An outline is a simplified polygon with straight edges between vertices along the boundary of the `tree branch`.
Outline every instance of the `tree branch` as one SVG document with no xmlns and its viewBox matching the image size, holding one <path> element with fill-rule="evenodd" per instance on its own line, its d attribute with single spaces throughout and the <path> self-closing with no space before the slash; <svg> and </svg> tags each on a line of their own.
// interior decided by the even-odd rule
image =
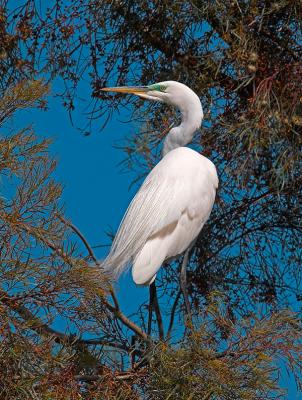
<svg viewBox="0 0 302 400">
<path fill-rule="evenodd" d="M 195 56 L 189 52 L 185 53 L 178 50 L 175 46 L 171 46 L 164 38 L 160 37 L 158 29 L 155 34 L 151 29 L 146 30 L 141 28 L 144 21 L 142 21 L 138 14 L 130 12 L 129 9 L 122 6 L 116 6 L 115 10 L 124 20 L 126 24 L 130 19 L 132 24 L 128 24 L 129 29 L 131 27 L 135 34 L 139 31 L 144 43 L 151 45 L 154 49 L 159 51 L 165 55 L 168 58 L 175 60 L 182 65 L 192 69 L 192 65 L 199 65 L 199 71 L 200 69 L 200 58 Z M 233 87 L 237 87 L 239 82 L 232 77 L 220 71 L 218 65 L 212 57 L 210 61 L 207 62 L 207 69 L 211 68 L 211 71 L 207 71 L 209 75 L 218 78 L 219 82 L 223 82 L 224 86 Z M 152 13 L 150 9 L 150 14 Z"/>
<path fill-rule="evenodd" d="M 116 318 L 118 319 L 131 330 L 134 332 L 146 342 L 150 344 L 153 343 L 151 338 L 143 331 L 138 326 L 122 313 L 120 309 L 113 306 L 105 299 L 102 299 L 105 304 L 109 310 L 113 313 Z"/>
<path fill-rule="evenodd" d="M 180 298 L 181 294 L 181 290 L 179 290 L 175 298 L 175 300 L 172 307 L 171 311 L 170 320 L 167 333 L 166 340 L 169 341 L 171 337 L 171 334 L 174 322 L 175 314 L 177 308 L 178 302 Z"/>
<path fill-rule="evenodd" d="M 107 346 L 119 349 L 125 351 L 129 353 L 133 351 L 133 349 L 124 344 L 113 342 L 108 341 L 102 338 L 90 339 L 85 339 L 79 338 L 75 335 L 68 335 L 58 331 L 52 328 L 38 317 L 36 316 L 23 305 L 18 302 L 13 296 L 11 296 L 3 290 L 0 290 L 0 301 L 12 310 L 18 313 L 20 317 L 29 323 L 29 327 L 36 332 L 43 335 L 52 336 L 55 342 L 62 344 L 66 343 L 75 346 L 79 344 L 90 345 L 98 345 Z"/>
<path fill-rule="evenodd" d="M 75 379 L 85 382 L 91 382 L 100 381 L 106 379 L 107 381 L 108 377 L 109 376 L 103 375 L 75 375 Z M 114 375 L 114 380 L 129 380 L 135 378 L 137 378 L 137 372 L 133 372 L 135 373 L 123 373 L 119 375 Z"/>
<path fill-rule="evenodd" d="M 66 225 L 72 229 L 81 240 L 85 246 L 88 252 L 91 259 L 97 264 L 98 264 L 97 258 L 96 257 L 91 247 L 86 239 L 79 229 L 74 225 L 61 216 L 60 214 L 56 213 L 57 217 Z"/>
<path fill-rule="evenodd" d="M 110 289 L 110 294 L 112 298 L 114 303 L 114 307 L 108 302 L 106 300 L 104 301 L 107 307 L 117 318 L 133 331 L 145 340 L 149 342 L 151 340 L 146 333 L 145 333 L 135 324 L 126 317 L 121 311 L 118 302 L 117 298 L 112 287 Z M 77 234 L 84 244 L 88 251 L 90 256 L 97 265 L 98 263 L 97 259 L 95 256 L 88 242 L 84 236 L 77 227 L 68 221 L 58 214 L 57 213 L 58 218 L 64 223 L 68 226 Z M 56 249 L 52 246 L 51 247 L 52 249 Z"/>
<path fill-rule="evenodd" d="M 106 298 L 102 297 L 102 301 L 105 305 L 114 315 L 118 319 L 126 326 L 140 337 L 146 342 L 150 344 L 152 343 L 152 339 L 144 332 L 140 328 L 140 327 L 133 322 L 127 317 L 121 311 L 115 294 L 111 286 L 109 290 L 115 306 L 109 303 Z M 72 264 L 72 260 L 65 252 L 58 248 L 43 237 L 39 237 L 39 239 L 66 261 L 66 258 Z M 31 228 L 26 225 L 27 224 L 22 224 L 23 229 L 24 229 L 30 233 L 32 233 Z"/>
</svg>

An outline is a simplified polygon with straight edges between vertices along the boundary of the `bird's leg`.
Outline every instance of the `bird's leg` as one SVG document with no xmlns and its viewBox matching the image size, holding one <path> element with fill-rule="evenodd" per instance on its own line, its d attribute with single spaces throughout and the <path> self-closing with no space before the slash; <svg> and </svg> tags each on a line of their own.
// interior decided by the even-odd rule
<svg viewBox="0 0 302 400">
<path fill-rule="evenodd" d="M 154 285 L 152 289 L 153 291 L 154 289 L 153 304 L 152 306 L 155 312 L 158 330 L 159 339 L 162 340 L 164 340 L 164 331 L 163 324 L 160 307 L 157 294 L 157 290 L 156 286 L 155 281 L 151 284 Z"/>
<path fill-rule="evenodd" d="M 186 269 L 188 261 L 190 249 L 187 249 L 184 255 L 181 268 L 180 280 L 180 284 L 184 299 L 186 311 L 186 316 L 190 322 L 191 319 L 191 315 L 190 304 L 188 298 L 187 284 L 186 273 Z"/>
<path fill-rule="evenodd" d="M 189 254 L 196 241 L 196 239 L 188 248 L 185 252 L 184 255 L 181 268 L 180 280 L 180 284 L 184 299 L 186 311 L 186 318 L 189 323 L 193 322 L 192 321 L 192 318 L 189 300 L 188 298 L 187 283 L 187 277 L 186 270 L 189 258 Z"/>
<path fill-rule="evenodd" d="M 148 324 L 148 328 L 147 332 L 149 336 L 151 334 L 152 324 L 152 317 L 154 305 L 155 296 L 156 292 L 155 281 L 149 286 L 149 309 Z"/>
</svg>

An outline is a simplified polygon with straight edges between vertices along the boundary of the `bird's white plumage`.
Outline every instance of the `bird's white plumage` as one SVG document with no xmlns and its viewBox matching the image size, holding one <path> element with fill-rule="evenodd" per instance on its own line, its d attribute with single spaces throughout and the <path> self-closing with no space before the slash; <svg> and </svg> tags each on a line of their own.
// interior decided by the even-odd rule
<svg viewBox="0 0 302 400">
<path fill-rule="evenodd" d="M 116 277 L 128 266 L 132 264 L 132 275 L 136 284 L 152 284 L 158 270 L 164 261 L 182 253 L 187 249 L 197 236 L 208 218 L 212 209 L 218 184 L 218 179 L 215 166 L 210 160 L 191 149 L 184 146 L 191 141 L 196 130 L 200 127 L 203 116 L 202 106 L 198 96 L 189 88 L 185 85 L 174 81 L 167 81 L 149 86 L 104 88 L 103 90 L 135 94 L 145 99 L 164 102 L 178 108 L 181 113 L 182 119 L 180 125 L 171 129 L 164 141 L 163 150 L 164 157 L 149 174 L 131 203 L 120 225 L 109 254 L 101 266 Z"/>
<path fill-rule="evenodd" d="M 122 221 L 114 241 L 109 255 L 104 263 L 104 267 L 118 275 L 122 272 L 127 264 L 134 263 L 132 272 L 134 281 L 138 284 L 149 284 L 164 261 L 183 252 L 197 236 L 210 214 L 214 202 L 216 189 L 219 184 L 215 167 L 212 162 L 192 149 L 184 147 L 180 147 L 169 152 L 155 167 L 147 177 L 131 203 Z"/>
</svg>

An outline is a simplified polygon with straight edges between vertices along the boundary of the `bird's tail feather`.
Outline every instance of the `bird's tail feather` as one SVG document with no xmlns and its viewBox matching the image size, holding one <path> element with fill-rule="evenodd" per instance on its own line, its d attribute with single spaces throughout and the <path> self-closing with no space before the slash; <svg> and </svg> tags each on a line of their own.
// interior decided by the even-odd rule
<svg viewBox="0 0 302 400">
<path fill-rule="evenodd" d="M 103 262 L 102 267 L 116 280 L 135 260 L 137 256 L 147 241 L 158 229 L 158 224 L 162 219 L 161 205 L 165 202 L 167 209 L 171 209 L 170 204 L 173 204 L 174 195 L 167 197 L 166 192 L 168 186 L 165 181 L 161 181 L 151 174 L 146 179 L 138 192 L 130 204 L 119 227 L 118 231 L 115 237 L 109 254 Z"/>
<path fill-rule="evenodd" d="M 111 253 L 100 263 L 100 266 L 108 277 L 113 280 L 117 280 L 118 278 L 122 273 L 127 271 L 131 264 L 131 259 L 127 259 L 127 257 L 123 257 L 120 255 L 112 253 L 114 252 L 109 252 Z"/>
</svg>

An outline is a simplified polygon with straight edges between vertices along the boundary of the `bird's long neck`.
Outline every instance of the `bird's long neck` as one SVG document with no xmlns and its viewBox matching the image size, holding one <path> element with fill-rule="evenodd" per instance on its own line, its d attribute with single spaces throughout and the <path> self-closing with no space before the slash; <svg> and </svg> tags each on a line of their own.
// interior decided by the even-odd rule
<svg viewBox="0 0 302 400">
<path fill-rule="evenodd" d="M 170 151 L 178 147 L 184 146 L 191 142 L 196 131 L 196 130 L 200 128 L 203 117 L 203 112 L 201 104 L 199 99 L 196 94 L 196 98 L 192 99 L 185 107 L 181 107 L 180 110 L 182 119 L 180 125 L 171 129 L 167 135 L 164 141 L 163 146 L 163 157 Z"/>
</svg>

